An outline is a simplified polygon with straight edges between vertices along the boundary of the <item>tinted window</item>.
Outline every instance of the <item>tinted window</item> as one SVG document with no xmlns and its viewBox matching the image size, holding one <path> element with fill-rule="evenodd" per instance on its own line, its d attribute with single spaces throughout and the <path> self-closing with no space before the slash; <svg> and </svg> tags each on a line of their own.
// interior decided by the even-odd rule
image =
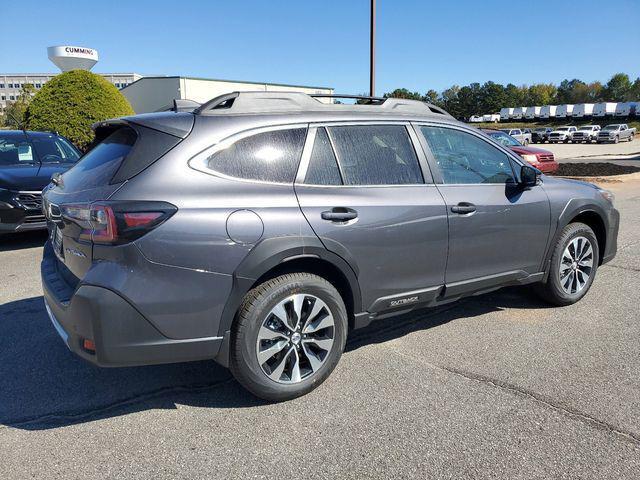
<svg viewBox="0 0 640 480">
<path fill-rule="evenodd" d="M 376 185 L 413 184 L 424 183 L 416 155 L 405 127 L 400 125 L 373 125 L 371 126 L 342 126 L 328 128 L 333 140 L 345 185 Z"/>
<path fill-rule="evenodd" d="M 316 185 L 341 185 L 342 182 L 335 155 L 325 128 L 318 128 L 305 179 L 305 183 Z"/>
<path fill-rule="evenodd" d="M 223 174 L 239 178 L 284 183 L 293 182 L 303 147 L 305 138 L 306 128 L 278 130 L 260 133 L 238 140 L 227 148 L 211 155 L 207 160 L 207 167 Z"/>
<path fill-rule="evenodd" d="M 445 184 L 509 183 L 514 180 L 509 158 L 506 154 L 477 137 L 459 130 L 437 127 L 420 127 L 435 158 Z"/>
<path fill-rule="evenodd" d="M 63 175 L 64 189 L 68 191 L 92 188 L 101 185 L 105 185 L 110 182 L 122 162 L 131 150 L 137 138 L 135 131 L 127 127 L 123 127 L 112 133 L 82 157 L 80 161 Z"/>
</svg>

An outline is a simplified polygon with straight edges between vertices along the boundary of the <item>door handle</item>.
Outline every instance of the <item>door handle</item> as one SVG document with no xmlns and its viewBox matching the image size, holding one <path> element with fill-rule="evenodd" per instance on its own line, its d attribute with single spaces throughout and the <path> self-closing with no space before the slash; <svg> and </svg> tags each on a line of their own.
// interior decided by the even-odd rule
<svg viewBox="0 0 640 480">
<path fill-rule="evenodd" d="M 451 207 L 451 210 L 453 213 L 464 214 L 472 213 L 476 211 L 476 207 L 474 204 L 467 202 L 461 202 L 456 205 Z"/>
<path fill-rule="evenodd" d="M 355 210 L 343 207 L 336 207 L 329 211 L 325 211 L 321 213 L 321 219 L 337 222 L 342 222 L 352 220 L 356 218 L 358 214 Z"/>
</svg>

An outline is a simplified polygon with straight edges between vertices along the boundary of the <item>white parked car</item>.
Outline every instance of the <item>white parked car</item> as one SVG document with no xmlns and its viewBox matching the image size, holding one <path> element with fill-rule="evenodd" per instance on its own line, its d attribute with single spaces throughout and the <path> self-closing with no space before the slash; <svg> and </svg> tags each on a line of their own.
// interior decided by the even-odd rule
<svg viewBox="0 0 640 480">
<path fill-rule="evenodd" d="M 479 123 L 483 122 L 483 116 L 481 115 L 473 115 L 469 118 L 469 122 L 472 123 Z"/>
<path fill-rule="evenodd" d="M 640 102 L 622 102 L 617 104 L 616 110 L 614 116 L 619 117 L 624 117 L 631 116 L 634 114 L 638 116 L 640 113 L 639 111 L 640 107 Z"/>
<path fill-rule="evenodd" d="M 546 105 L 541 108 L 540 114 L 540 118 L 546 119 L 551 118 L 555 118 L 556 116 L 557 106 L 553 105 Z"/>
<path fill-rule="evenodd" d="M 570 117 L 573 113 L 574 105 L 572 104 L 564 104 L 559 106 L 558 105 L 556 112 L 556 118 L 563 118 Z"/>
<path fill-rule="evenodd" d="M 590 143 L 597 140 L 598 134 L 601 128 L 599 125 L 586 125 L 578 127 L 577 131 L 572 135 L 572 143 L 579 143 L 583 142 Z"/>
<path fill-rule="evenodd" d="M 578 129 L 574 126 L 562 126 L 557 128 L 549 134 L 549 143 L 558 143 L 562 142 L 567 143 L 572 140 L 572 136 Z"/>
<path fill-rule="evenodd" d="M 572 114 L 573 117 L 577 118 L 588 117 L 592 115 L 594 110 L 595 104 L 591 103 L 584 103 L 575 105 Z"/>
<path fill-rule="evenodd" d="M 514 111 L 514 108 L 502 108 L 500 111 L 500 120 L 501 120 L 505 121 L 510 119 Z"/>
<path fill-rule="evenodd" d="M 485 122 L 489 122 L 496 123 L 500 121 L 501 117 L 499 113 L 495 114 L 489 114 L 483 115 L 483 121 Z"/>
<path fill-rule="evenodd" d="M 530 119 L 539 118 L 540 116 L 541 111 L 542 107 L 540 106 L 530 106 L 532 107 L 527 107 L 525 114 L 525 118 Z"/>
<path fill-rule="evenodd" d="M 617 103 L 613 102 L 603 102 L 595 105 L 593 115 L 595 117 L 613 116 L 616 111 Z"/>
<path fill-rule="evenodd" d="M 525 115 L 527 108 L 528 107 L 516 107 L 513 111 L 512 115 L 509 117 L 512 119 L 523 119 Z"/>
</svg>

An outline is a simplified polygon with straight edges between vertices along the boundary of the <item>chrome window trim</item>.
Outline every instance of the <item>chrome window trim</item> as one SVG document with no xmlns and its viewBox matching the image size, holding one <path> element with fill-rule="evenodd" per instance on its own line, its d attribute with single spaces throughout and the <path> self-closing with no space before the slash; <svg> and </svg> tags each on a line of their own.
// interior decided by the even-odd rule
<svg viewBox="0 0 640 480">
<path fill-rule="evenodd" d="M 300 167 L 301 159 L 298 162 L 296 173 L 291 182 L 279 182 L 251 179 L 228 175 L 208 167 L 208 158 L 218 152 L 227 148 L 238 141 L 258 134 L 272 131 L 305 129 L 306 136 L 301 157 L 304 155 L 304 150 L 309 134 L 309 123 L 295 123 L 293 124 L 284 124 L 261 127 L 241 131 L 226 137 L 217 143 L 208 147 L 195 155 L 187 161 L 187 165 L 194 170 L 213 176 L 228 180 L 259 184 L 292 186 L 295 182 L 297 173 Z"/>
</svg>

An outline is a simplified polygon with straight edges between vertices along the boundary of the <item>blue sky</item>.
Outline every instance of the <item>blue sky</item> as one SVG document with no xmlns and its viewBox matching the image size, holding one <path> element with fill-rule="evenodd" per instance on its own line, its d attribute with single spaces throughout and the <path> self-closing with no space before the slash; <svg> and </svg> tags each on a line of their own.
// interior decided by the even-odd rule
<svg viewBox="0 0 640 480">
<path fill-rule="evenodd" d="M 46 46 L 66 44 L 96 48 L 101 56 L 95 72 L 135 71 L 144 74 L 162 74 L 329 86 L 341 93 L 360 93 L 368 91 L 368 0 L 318 1 L 242 0 L 102 1 L 30 0 L 23 13 L 4 20 L 0 32 L 0 72 L 48 72 L 57 70 L 46 58 Z M 626 72 L 634 78 L 640 75 L 640 0 L 598 0 L 478 1 L 378 0 L 377 94 L 401 87 L 424 92 L 431 88 L 439 91 L 451 85 L 491 80 L 502 83 L 560 82 L 564 78 L 605 81 L 615 72 Z"/>
</svg>

